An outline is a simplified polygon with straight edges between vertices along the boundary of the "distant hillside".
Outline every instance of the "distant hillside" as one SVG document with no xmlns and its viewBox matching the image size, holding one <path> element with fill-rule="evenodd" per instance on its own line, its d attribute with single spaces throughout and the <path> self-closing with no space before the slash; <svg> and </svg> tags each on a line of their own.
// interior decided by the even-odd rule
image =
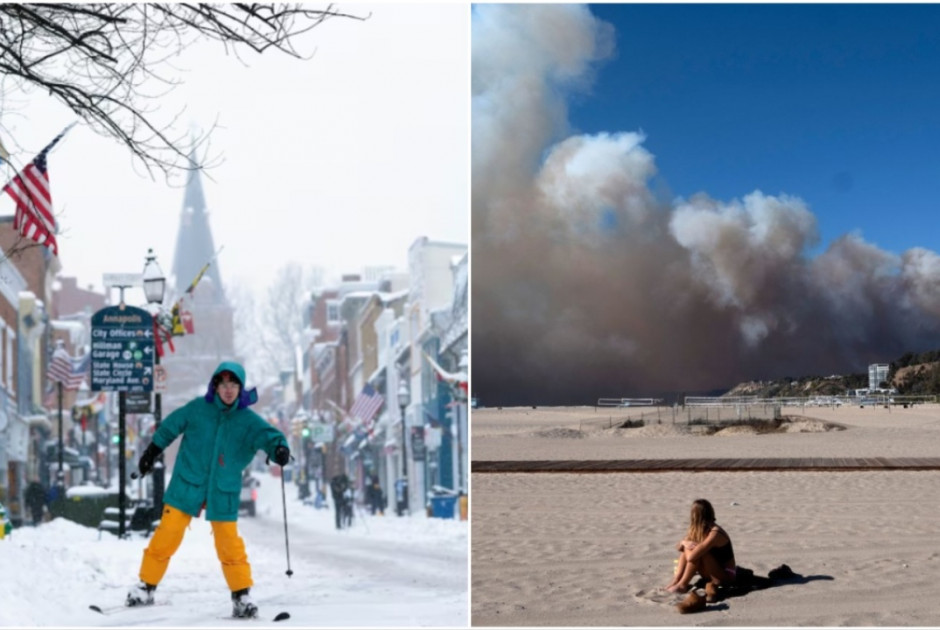
<svg viewBox="0 0 940 630">
<path fill-rule="evenodd" d="M 868 387 L 868 372 L 845 375 L 786 377 L 770 381 L 752 381 L 739 384 L 727 392 L 726 396 L 792 397 L 844 395 L 850 390 Z M 940 349 L 919 354 L 907 353 L 889 364 L 888 382 L 902 395 L 940 395 Z"/>
</svg>

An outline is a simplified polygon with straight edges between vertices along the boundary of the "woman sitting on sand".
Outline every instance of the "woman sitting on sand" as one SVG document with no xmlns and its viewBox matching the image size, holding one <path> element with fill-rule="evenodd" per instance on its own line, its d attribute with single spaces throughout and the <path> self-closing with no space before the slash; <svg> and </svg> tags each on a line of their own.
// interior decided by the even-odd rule
<svg viewBox="0 0 940 630">
<path fill-rule="evenodd" d="M 698 573 L 708 580 L 711 588 L 706 587 L 706 592 L 713 591 L 717 586 L 731 582 L 735 579 L 736 566 L 732 544 L 729 536 L 715 521 L 714 509 L 708 500 L 699 499 L 693 502 L 691 510 L 690 525 L 685 539 L 677 543 L 677 549 L 680 553 L 677 568 L 673 580 L 665 589 L 670 592 L 683 593 L 689 591 L 691 579 Z"/>
</svg>

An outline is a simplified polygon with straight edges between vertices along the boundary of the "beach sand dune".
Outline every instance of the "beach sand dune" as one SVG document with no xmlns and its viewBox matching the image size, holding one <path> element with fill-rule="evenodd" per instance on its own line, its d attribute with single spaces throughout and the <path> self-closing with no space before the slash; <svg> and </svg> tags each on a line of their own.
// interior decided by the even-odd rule
<svg viewBox="0 0 940 630">
<path fill-rule="evenodd" d="M 930 404 L 911 408 L 893 407 L 889 409 L 852 406 L 837 408 L 784 407 L 782 414 L 795 420 L 784 434 L 759 434 L 747 429 L 736 428 L 705 437 L 706 427 L 688 425 L 679 412 L 673 420 L 674 409 L 662 408 L 615 409 L 587 407 L 478 409 L 471 414 L 471 455 L 473 460 L 542 460 L 637 459 L 767 457 L 932 457 L 940 455 L 940 405 Z M 645 423 L 642 427 L 621 430 L 618 425 L 642 417 Z M 846 430 L 826 430 L 826 425 L 835 425 Z M 716 439 L 734 434 L 734 440 Z"/>
<path fill-rule="evenodd" d="M 940 553 L 936 523 L 940 521 L 940 471 L 792 472 L 534 473 L 476 473 L 472 474 L 471 623 L 475 626 L 938 626 L 940 617 L 933 595 L 940 580 Z M 473 459 L 601 459 L 651 457 L 940 457 L 940 406 L 924 406 L 911 409 L 805 409 L 786 412 L 846 426 L 845 431 L 700 436 L 668 433 L 627 437 L 616 433 L 639 430 L 586 430 L 577 423 L 595 413 L 591 407 L 548 410 L 473 410 Z M 738 563 L 762 575 L 784 563 L 805 578 L 722 601 L 695 615 L 680 616 L 673 607 L 682 597 L 660 590 L 672 577 L 675 544 L 685 533 L 691 501 L 707 497 L 715 506 L 718 520 L 732 535 Z M 560 429 L 581 433 L 575 439 Z"/>
</svg>

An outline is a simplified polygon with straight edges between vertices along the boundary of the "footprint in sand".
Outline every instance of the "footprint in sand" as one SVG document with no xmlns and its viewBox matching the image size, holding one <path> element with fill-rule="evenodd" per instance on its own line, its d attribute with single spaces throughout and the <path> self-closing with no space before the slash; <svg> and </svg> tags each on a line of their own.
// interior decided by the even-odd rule
<svg viewBox="0 0 940 630">
<path fill-rule="evenodd" d="M 634 594 L 634 598 L 644 603 L 664 605 L 674 605 L 680 599 L 676 594 L 668 592 L 662 589 L 655 588 L 651 589 L 646 589 L 638 591 Z"/>
</svg>

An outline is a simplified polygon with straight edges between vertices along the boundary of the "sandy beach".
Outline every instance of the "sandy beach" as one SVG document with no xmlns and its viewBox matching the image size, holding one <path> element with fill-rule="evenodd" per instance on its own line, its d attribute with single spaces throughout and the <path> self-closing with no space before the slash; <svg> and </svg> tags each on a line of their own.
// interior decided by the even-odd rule
<svg viewBox="0 0 940 630">
<path fill-rule="evenodd" d="M 932 596 L 940 577 L 940 547 L 936 534 L 940 507 L 935 497 L 940 471 L 791 472 L 533 473 L 472 474 L 471 623 L 476 626 L 938 626 L 940 614 Z M 641 428 L 619 429 L 614 426 L 622 417 L 651 413 L 651 409 L 539 408 L 480 409 L 472 411 L 472 460 L 523 460 L 817 457 L 940 457 L 940 405 L 920 405 L 910 408 L 786 408 L 783 413 L 802 418 L 785 433 L 755 435 L 739 429 L 706 436 L 693 431 L 667 409 Z M 714 504 L 718 520 L 732 536 L 738 563 L 763 575 L 784 562 L 804 578 L 709 605 L 705 612 L 679 616 L 673 605 L 682 598 L 661 590 L 672 576 L 675 543 L 685 534 L 691 501 L 705 497 Z"/>
</svg>

